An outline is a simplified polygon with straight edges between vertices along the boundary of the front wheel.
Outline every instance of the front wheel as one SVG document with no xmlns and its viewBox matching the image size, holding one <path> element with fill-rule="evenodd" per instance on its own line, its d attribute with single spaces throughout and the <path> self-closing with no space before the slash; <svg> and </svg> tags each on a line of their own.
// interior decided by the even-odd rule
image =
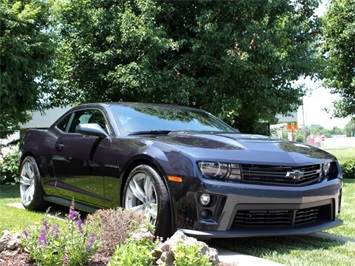
<svg viewBox="0 0 355 266">
<path fill-rule="evenodd" d="M 44 199 L 44 192 L 40 182 L 40 173 L 37 164 L 35 160 L 32 156 L 27 156 L 23 161 L 20 168 L 20 192 L 21 202 L 23 206 L 27 209 L 37 211 L 45 209 L 47 205 Z"/>
<path fill-rule="evenodd" d="M 170 201 L 166 187 L 161 177 L 155 169 L 147 165 L 139 165 L 132 170 L 128 178 L 123 191 L 123 208 L 139 212 L 144 213 L 148 221 L 150 221 L 156 228 L 155 235 L 163 237 L 167 237 L 171 235 L 171 220 Z"/>
</svg>

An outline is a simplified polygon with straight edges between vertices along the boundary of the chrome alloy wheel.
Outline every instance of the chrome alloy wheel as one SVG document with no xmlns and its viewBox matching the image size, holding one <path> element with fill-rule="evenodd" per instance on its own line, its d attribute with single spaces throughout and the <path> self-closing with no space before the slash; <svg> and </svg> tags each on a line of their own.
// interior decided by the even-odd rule
<svg viewBox="0 0 355 266">
<path fill-rule="evenodd" d="M 36 177 L 36 172 L 33 164 L 30 160 L 26 160 L 22 165 L 21 171 L 20 174 L 20 195 L 22 204 L 26 207 L 27 206 L 32 203 L 32 202 L 34 198 Z"/>
<path fill-rule="evenodd" d="M 143 172 L 137 172 L 129 181 L 128 187 L 126 191 L 125 198 L 125 208 L 130 209 L 137 212 L 141 212 L 145 214 L 147 218 L 154 226 L 157 220 L 158 210 L 158 201 L 157 194 L 155 186 L 153 182 L 153 178 L 147 173 Z"/>
</svg>

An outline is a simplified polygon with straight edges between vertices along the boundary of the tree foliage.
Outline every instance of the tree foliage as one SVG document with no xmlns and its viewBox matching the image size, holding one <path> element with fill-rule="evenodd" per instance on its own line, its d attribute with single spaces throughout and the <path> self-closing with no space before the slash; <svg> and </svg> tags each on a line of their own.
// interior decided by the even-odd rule
<svg viewBox="0 0 355 266">
<path fill-rule="evenodd" d="M 355 137 L 355 117 L 353 117 L 345 126 L 344 131 L 347 137 Z"/>
<path fill-rule="evenodd" d="M 48 6 L 47 1 L 30 0 L 26 1 L 2 0 L 0 3 L 0 54 L 1 58 L 0 63 L 0 108 L 1 112 L 0 125 L 0 137 L 4 138 L 15 131 L 19 123 L 23 123 L 27 121 L 29 117 L 26 111 L 40 109 L 44 102 L 43 97 L 46 91 L 44 86 L 47 82 L 46 78 L 51 56 L 53 54 L 52 45 L 49 35 L 45 30 L 48 14 Z"/>
<path fill-rule="evenodd" d="M 318 4 L 318 0 L 289 1 L 285 0 L 273 1 L 248 0 L 230 1 L 173 1 L 151 0 L 63 0 L 55 2 L 54 27 L 58 35 L 60 47 L 57 51 L 56 72 L 57 85 L 53 88 L 51 100 L 54 106 L 96 101 L 139 101 L 183 104 L 203 108 L 220 116 L 243 131 L 252 131 L 256 122 L 260 119 L 268 120 L 280 112 L 284 114 L 297 108 L 304 92 L 292 82 L 303 76 L 313 76 L 319 66 L 314 47 L 319 25 L 318 18 L 313 15 Z"/>
<path fill-rule="evenodd" d="M 324 74 L 325 80 L 324 85 L 331 88 L 334 93 L 339 93 L 343 98 L 335 104 L 337 117 L 346 117 L 350 115 L 355 115 L 355 0 L 334 0 L 331 1 L 324 19 L 324 39 L 323 52 L 325 55 L 327 62 L 327 67 Z"/>
</svg>

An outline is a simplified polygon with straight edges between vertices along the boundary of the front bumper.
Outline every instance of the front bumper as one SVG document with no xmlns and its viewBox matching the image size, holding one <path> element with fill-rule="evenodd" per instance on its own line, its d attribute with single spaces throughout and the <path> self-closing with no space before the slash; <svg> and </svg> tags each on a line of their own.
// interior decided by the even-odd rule
<svg viewBox="0 0 355 266">
<path fill-rule="evenodd" d="M 214 181 L 204 182 L 194 192 L 190 191 L 179 200 L 187 201 L 187 204 L 180 204 L 178 199 L 176 206 L 176 228 L 186 234 L 200 239 L 238 237 L 273 236 L 307 234 L 328 229 L 342 224 L 341 220 L 337 219 L 340 210 L 341 192 L 342 185 L 341 178 L 312 185 L 301 187 L 272 186 L 223 183 Z M 207 206 L 202 206 L 199 201 L 199 196 L 204 193 L 211 195 L 211 203 Z"/>
<path fill-rule="evenodd" d="M 301 235 L 304 234 L 308 234 L 325 230 L 338 226 L 342 225 L 343 221 L 339 219 L 325 223 L 320 223 L 309 226 L 304 226 L 296 228 L 291 229 L 287 228 L 273 228 L 272 230 L 259 228 L 257 229 L 245 229 L 222 231 L 203 231 L 187 229 L 183 229 L 177 228 L 187 235 L 195 237 L 201 240 L 206 240 L 214 238 L 230 238 L 253 237 L 281 236 Z"/>
</svg>

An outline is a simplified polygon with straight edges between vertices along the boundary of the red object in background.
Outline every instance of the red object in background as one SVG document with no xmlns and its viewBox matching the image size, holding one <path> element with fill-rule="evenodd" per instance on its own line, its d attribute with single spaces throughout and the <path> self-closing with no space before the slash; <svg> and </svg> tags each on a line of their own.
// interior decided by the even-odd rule
<svg viewBox="0 0 355 266">
<path fill-rule="evenodd" d="M 292 130 L 290 131 L 297 130 L 298 130 L 298 127 L 297 122 L 289 122 L 291 123 L 287 123 L 286 128 L 288 130 Z"/>
</svg>

